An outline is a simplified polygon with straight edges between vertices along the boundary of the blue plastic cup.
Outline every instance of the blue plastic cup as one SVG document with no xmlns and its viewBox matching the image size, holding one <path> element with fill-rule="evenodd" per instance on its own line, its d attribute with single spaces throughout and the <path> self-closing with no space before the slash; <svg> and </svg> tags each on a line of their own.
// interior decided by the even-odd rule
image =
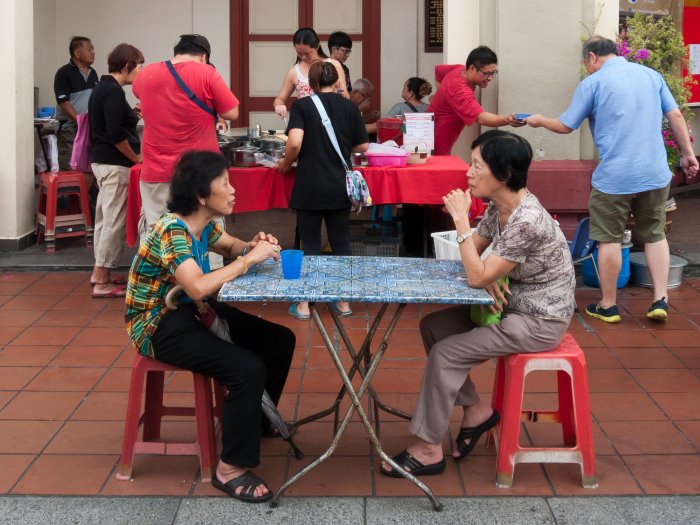
<svg viewBox="0 0 700 525">
<path fill-rule="evenodd" d="M 285 279 L 296 279 L 300 278 L 303 255 L 303 250 L 295 250 L 287 249 L 280 252 L 281 258 L 283 275 Z"/>
</svg>

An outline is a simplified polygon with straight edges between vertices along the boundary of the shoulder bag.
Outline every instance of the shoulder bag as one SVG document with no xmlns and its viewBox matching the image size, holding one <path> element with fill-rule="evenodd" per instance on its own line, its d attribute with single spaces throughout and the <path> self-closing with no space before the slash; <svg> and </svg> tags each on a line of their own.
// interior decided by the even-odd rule
<svg viewBox="0 0 700 525">
<path fill-rule="evenodd" d="M 323 125 L 334 148 L 345 170 L 346 188 L 352 211 L 360 212 L 363 206 L 372 206 L 372 201 L 371 196 L 365 180 L 361 173 L 356 170 L 350 170 L 340 150 L 336 135 L 326 111 L 319 97 L 315 94 L 310 97 L 314 103 L 320 115 Z"/>
<path fill-rule="evenodd" d="M 164 62 L 169 71 L 176 81 L 179 86 L 185 93 L 189 99 L 206 112 L 210 114 L 216 122 L 218 116 L 215 110 L 207 105 L 193 93 L 191 89 L 187 86 L 175 69 L 171 61 L 168 60 Z"/>
</svg>

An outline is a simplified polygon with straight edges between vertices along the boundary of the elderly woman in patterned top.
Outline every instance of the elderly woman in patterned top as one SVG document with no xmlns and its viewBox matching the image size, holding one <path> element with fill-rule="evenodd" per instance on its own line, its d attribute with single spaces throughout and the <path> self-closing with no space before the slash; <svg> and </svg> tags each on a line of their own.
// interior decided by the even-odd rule
<svg viewBox="0 0 700 525">
<path fill-rule="evenodd" d="M 126 323 L 130 340 L 142 354 L 181 368 L 206 375 L 220 382 L 227 390 L 222 412 L 222 452 L 211 482 L 216 488 L 239 500 L 256 503 L 273 498 L 269 487 L 250 470 L 260 464 L 260 436 L 271 432 L 271 427 L 262 420 L 261 399 L 265 389 L 276 404 L 280 399 L 290 366 L 295 344 L 295 336 L 291 330 L 217 301 L 213 297 L 224 283 L 245 274 L 252 265 L 271 259 L 279 259 L 279 246 L 274 236 L 260 232 L 249 242 L 230 236 L 214 222 L 215 217 L 231 214 L 235 201 L 235 191 L 229 182 L 226 161 L 220 154 L 206 151 L 189 151 L 178 161 L 170 187 L 169 212 L 163 215 L 141 245 L 130 269 L 126 299 Z M 165 304 L 166 293 L 177 283 L 192 301 L 205 301 L 228 326 L 232 343 L 220 338 L 200 322 L 195 304 L 189 300 L 175 309 L 168 309 Z M 210 272 L 209 249 L 233 261 L 221 268 Z"/>
<path fill-rule="evenodd" d="M 410 430 L 418 439 L 393 459 L 399 466 L 415 475 L 442 474 L 446 464 L 441 444 L 454 406 L 462 407 L 463 416 L 452 454 L 456 461 L 462 460 L 471 452 L 479 438 L 499 421 L 499 414 L 480 400 L 469 374 L 473 367 L 492 358 L 517 353 L 548 351 L 557 346 L 568 328 L 574 309 L 575 273 L 565 237 L 553 219 L 526 187 L 527 173 L 532 157 L 532 149 L 526 140 L 509 132 L 494 130 L 483 134 L 472 143 L 472 164 L 468 174 L 469 189 L 452 191 L 442 199 L 455 224 L 461 257 L 470 287 L 485 288 L 498 303 L 493 309 L 503 312 L 500 323 L 479 325 L 470 314 L 470 307 L 456 306 L 430 314 L 420 321 L 420 329 L 428 360 Z M 471 229 L 467 215 L 472 198 L 488 198 L 490 203 L 477 229 Z M 381 469 L 386 476 L 401 477 L 401 473 L 384 463 Z M 484 260 L 480 256 L 490 244 L 493 250 Z M 505 275 L 509 276 L 509 284 L 497 284 Z"/>
</svg>

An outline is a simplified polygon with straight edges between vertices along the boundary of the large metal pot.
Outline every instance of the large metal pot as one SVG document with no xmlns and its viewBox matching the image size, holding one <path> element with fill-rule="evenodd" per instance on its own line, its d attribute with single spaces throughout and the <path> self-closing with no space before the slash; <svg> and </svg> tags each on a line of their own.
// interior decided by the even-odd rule
<svg viewBox="0 0 700 525">
<path fill-rule="evenodd" d="M 258 164 L 256 154 L 260 152 L 260 148 L 248 146 L 241 147 L 231 150 L 231 164 L 237 167 L 253 167 Z"/>
<path fill-rule="evenodd" d="M 285 147 L 285 142 L 281 139 L 269 135 L 258 139 L 252 139 L 251 144 L 255 146 L 260 148 L 260 150 L 264 152 L 269 153 L 277 151 L 284 151 Z"/>
</svg>

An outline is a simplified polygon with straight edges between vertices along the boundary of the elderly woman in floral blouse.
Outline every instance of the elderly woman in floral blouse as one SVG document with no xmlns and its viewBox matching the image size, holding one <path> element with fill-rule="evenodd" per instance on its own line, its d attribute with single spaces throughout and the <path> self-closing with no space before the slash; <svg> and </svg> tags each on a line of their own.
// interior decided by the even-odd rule
<svg viewBox="0 0 700 525">
<path fill-rule="evenodd" d="M 457 306 L 430 314 L 421 321 L 420 329 L 428 360 L 410 431 L 419 439 L 392 459 L 401 467 L 415 475 L 441 474 L 446 465 L 441 444 L 454 406 L 463 407 L 463 417 L 452 454 L 456 461 L 462 460 L 471 452 L 479 438 L 499 421 L 499 414 L 480 400 L 469 374 L 473 367 L 491 358 L 517 353 L 546 351 L 557 347 L 567 329 L 574 311 L 575 274 L 565 237 L 553 219 L 526 187 L 527 173 L 532 157 L 532 149 L 526 140 L 510 132 L 495 130 L 482 134 L 472 145 L 472 164 L 468 173 L 469 189 L 452 191 L 442 199 L 455 224 L 461 257 L 470 287 L 485 288 L 499 303 L 492 310 L 502 312 L 500 323 L 481 325 L 472 320 L 469 307 Z M 472 196 L 489 199 L 490 203 L 481 222 L 475 230 L 470 227 L 468 216 Z M 384 462 L 381 469 L 386 476 L 402 477 L 401 473 Z M 492 244 L 492 253 L 482 261 L 480 255 Z M 508 286 L 496 284 L 507 274 L 510 280 Z"/>
</svg>

